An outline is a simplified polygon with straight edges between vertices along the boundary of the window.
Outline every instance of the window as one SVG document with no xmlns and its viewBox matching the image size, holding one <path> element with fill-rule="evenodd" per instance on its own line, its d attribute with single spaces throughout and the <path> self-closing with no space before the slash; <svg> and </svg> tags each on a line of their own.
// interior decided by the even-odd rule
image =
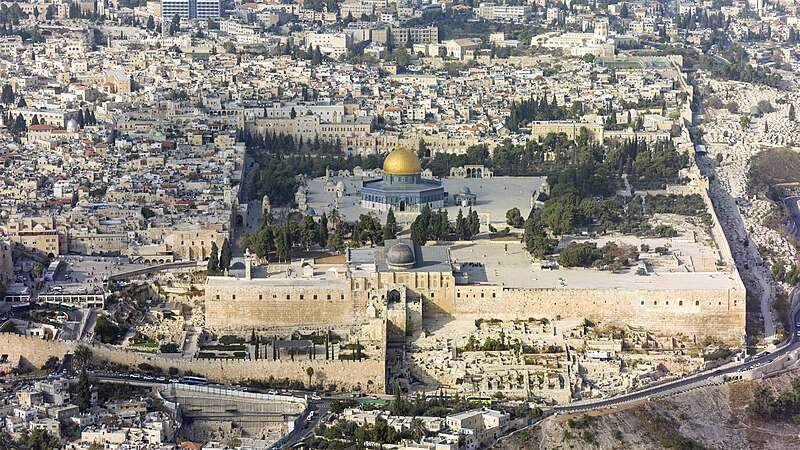
<svg viewBox="0 0 800 450">
<path fill-rule="evenodd" d="M 695 304 L 695 306 L 699 306 L 699 301 L 696 301 Z"/>
<path fill-rule="evenodd" d="M 316 301 L 318 297 L 315 293 L 313 296 L 314 301 L 315 299 Z"/>
<path fill-rule="evenodd" d="M 300 296 L 300 300 L 304 300 L 304 296 L 302 293 Z"/>
<path fill-rule="evenodd" d="M 480 295 L 482 299 L 483 297 L 484 299 L 484 294 L 482 291 Z"/>
<path fill-rule="evenodd" d="M 259 300 L 263 300 L 263 295 L 261 294 L 259 294 Z"/>
<path fill-rule="evenodd" d="M 235 300 L 236 299 L 236 295 L 234 295 L 236 294 L 232 295 L 232 299 Z"/>
<path fill-rule="evenodd" d="M 219 294 L 218 296 L 217 294 L 215 297 L 216 300 L 219 300 L 220 298 Z"/>
<path fill-rule="evenodd" d="M 682 306 L 683 305 L 683 301 L 681 301 L 683 300 L 679 301 L 679 306 Z"/>
<path fill-rule="evenodd" d="M 287 294 L 286 299 L 288 300 L 292 299 L 291 298 L 290 294 Z"/>
<path fill-rule="evenodd" d="M 655 301 L 654 300 L 653 305 L 657 305 L 657 301 Z"/>
<path fill-rule="evenodd" d="M 331 296 L 329 293 L 327 296 L 327 300 L 331 300 Z"/>
<path fill-rule="evenodd" d="M 645 302 L 643 301 L 642 300 L 640 304 L 643 305 L 644 305 Z"/>
<path fill-rule="evenodd" d="M 457 293 L 457 298 L 460 298 L 461 297 L 461 293 L 459 293 L 461 292 Z"/>
</svg>

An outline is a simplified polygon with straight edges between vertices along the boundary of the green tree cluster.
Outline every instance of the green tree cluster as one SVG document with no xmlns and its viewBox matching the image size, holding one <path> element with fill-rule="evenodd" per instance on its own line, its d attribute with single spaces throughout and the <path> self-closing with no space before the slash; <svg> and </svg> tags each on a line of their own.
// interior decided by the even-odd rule
<svg viewBox="0 0 800 450">
<path fill-rule="evenodd" d="M 19 436 L 16 440 L 12 435 L 0 430 L 0 449 L 17 450 L 54 450 L 62 448 L 59 438 L 51 434 L 45 430 L 39 429 L 35 429 L 31 431 L 24 427 Z"/>
<path fill-rule="evenodd" d="M 791 420 L 796 424 L 800 424 L 800 378 L 795 378 L 792 382 L 791 388 L 785 390 L 777 394 L 771 386 L 763 384 L 757 384 L 753 391 L 753 396 L 747 408 L 748 414 L 754 419 L 760 421 L 766 421 L 773 420 L 786 421 Z"/>
<path fill-rule="evenodd" d="M 126 327 L 120 326 L 108 319 L 108 317 L 104 315 L 99 315 L 96 321 L 94 329 L 95 334 L 99 337 L 102 343 L 111 344 L 120 344 L 128 330 Z"/>
<path fill-rule="evenodd" d="M 561 266 L 568 267 L 588 267 L 609 268 L 614 270 L 626 267 L 638 260 L 638 251 L 635 246 L 625 245 L 619 245 L 613 242 L 606 243 L 602 248 L 598 248 L 596 243 L 590 242 L 579 243 L 577 242 L 571 242 L 559 254 L 558 262 Z"/>
<path fill-rule="evenodd" d="M 545 94 L 537 99 L 532 94 L 529 99 L 513 103 L 510 107 L 511 111 L 505 121 L 505 124 L 508 129 L 515 132 L 532 121 L 542 121 L 563 120 L 569 118 L 576 118 L 578 111 L 572 111 L 562 106 L 558 105 L 554 95 L 550 102 Z"/>
</svg>

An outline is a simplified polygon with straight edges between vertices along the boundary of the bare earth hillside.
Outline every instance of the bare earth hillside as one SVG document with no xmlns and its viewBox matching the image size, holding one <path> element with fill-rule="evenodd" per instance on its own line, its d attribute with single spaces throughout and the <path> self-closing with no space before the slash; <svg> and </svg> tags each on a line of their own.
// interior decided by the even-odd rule
<svg viewBox="0 0 800 450">
<path fill-rule="evenodd" d="M 747 380 L 702 388 L 665 398 L 586 416 L 557 416 L 548 418 L 540 424 L 518 432 L 493 447 L 498 450 L 525 449 L 665 449 L 797 449 L 800 432 L 800 426 L 790 422 L 755 420 L 747 415 L 747 410 L 755 383 Z M 779 392 L 790 389 L 792 380 L 800 376 L 800 372 L 794 372 L 760 382 Z"/>
</svg>

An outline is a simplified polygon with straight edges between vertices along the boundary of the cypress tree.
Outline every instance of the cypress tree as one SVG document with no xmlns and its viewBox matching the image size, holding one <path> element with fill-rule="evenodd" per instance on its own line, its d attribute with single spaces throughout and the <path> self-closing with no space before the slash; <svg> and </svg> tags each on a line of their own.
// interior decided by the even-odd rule
<svg viewBox="0 0 800 450">
<path fill-rule="evenodd" d="M 222 247 L 220 251 L 219 262 L 219 269 L 221 273 L 228 269 L 231 263 L 232 257 L 232 253 L 229 241 L 226 237 L 223 242 Z"/>
<path fill-rule="evenodd" d="M 81 412 L 87 411 L 91 406 L 91 399 L 90 384 L 87 373 L 85 369 L 83 369 L 79 377 L 79 378 L 76 390 L 76 404 L 79 408 Z"/>
<path fill-rule="evenodd" d="M 386 222 L 383 229 L 383 239 L 384 241 L 397 238 L 397 222 L 394 214 L 392 209 L 388 210 Z"/>
<path fill-rule="evenodd" d="M 319 225 L 319 230 L 318 235 L 319 241 L 319 245 L 323 246 L 323 247 L 327 245 L 328 237 L 329 234 L 328 229 L 328 221 L 326 213 L 323 213 L 320 220 Z"/>
<path fill-rule="evenodd" d="M 212 242 L 211 251 L 208 261 L 207 267 L 208 275 L 218 275 L 220 266 L 219 263 L 218 248 L 216 242 Z"/>
</svg>

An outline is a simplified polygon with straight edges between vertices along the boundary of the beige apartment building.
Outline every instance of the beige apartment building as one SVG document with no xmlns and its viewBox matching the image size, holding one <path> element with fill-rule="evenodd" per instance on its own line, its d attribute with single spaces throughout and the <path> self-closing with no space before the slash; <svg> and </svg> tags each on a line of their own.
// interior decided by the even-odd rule
<svg viewBox="0 0 800 450">
<path fill-rule="evenodd" d="M 54 257 L 66 252 L 66 241 L 62 238 L 62 234 L 58 228 L 55 218 L 51 217 L 25 217 L 23 218 L 13 218 L 8 221 L 4 228 L 5 233 L 14 244 L 24 247 L 26 250 L 33 251 L 46 255 L 49 257 Z"/>
</svg>

